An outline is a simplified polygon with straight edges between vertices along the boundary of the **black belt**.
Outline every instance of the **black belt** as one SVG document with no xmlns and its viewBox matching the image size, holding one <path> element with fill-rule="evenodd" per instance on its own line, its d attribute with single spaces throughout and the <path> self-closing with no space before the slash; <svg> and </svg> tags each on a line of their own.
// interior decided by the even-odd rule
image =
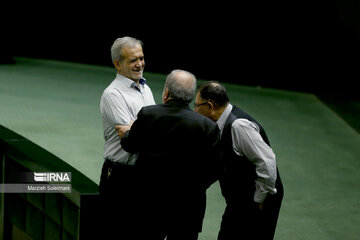
<svg viewBox="0 0 360 240">
<path fill-rule="evenodd" d="M 116 172 L 120 172 L 132 170 L 133 172 L 134 166 L 120 163 L 112 161 L 108 159 L 105 159 L 105 163 L 107 168 L 107 178 L 108 180 L 110 176 L 113 172 L 113 169 Z"/>
<path fill-rule="evenodd" d="M 111 166 L 112 167 L 128 167 L 130 168 L 135 166 L 132 165 L 125 164 L 123 163 L 115 162 L 111 160 L 107 159 L 105 159 L 105 163 Z"/>
</svg>

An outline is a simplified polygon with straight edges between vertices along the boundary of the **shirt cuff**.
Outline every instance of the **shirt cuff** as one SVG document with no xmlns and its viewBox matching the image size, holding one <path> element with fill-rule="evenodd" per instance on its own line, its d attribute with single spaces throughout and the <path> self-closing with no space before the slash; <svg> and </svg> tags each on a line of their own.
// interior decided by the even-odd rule
<svg viewBox="0 0 360 240">
<path fill-rule="evenodd" d="M 268 194 L 268 192 L 265 192 L 260 189 L 256 189 L 255 193 L 254 194 L 254 201 L 258 203 L 264 203 L 265 200 Z"/>
</svg>

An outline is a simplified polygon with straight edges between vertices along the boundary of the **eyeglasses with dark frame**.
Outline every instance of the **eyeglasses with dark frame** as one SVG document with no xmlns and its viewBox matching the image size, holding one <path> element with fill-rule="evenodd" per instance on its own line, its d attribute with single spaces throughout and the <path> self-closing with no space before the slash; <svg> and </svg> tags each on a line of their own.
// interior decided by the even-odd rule
<svg viewBox="0 0 360 240">
<path fill-rule="evenodd" d="M 198 104 L 194 103 L 194 108 L 196 108 L 202 105 L 204 105 L 208 103 L 208 101 L 203 103 Z"/>
</svg>

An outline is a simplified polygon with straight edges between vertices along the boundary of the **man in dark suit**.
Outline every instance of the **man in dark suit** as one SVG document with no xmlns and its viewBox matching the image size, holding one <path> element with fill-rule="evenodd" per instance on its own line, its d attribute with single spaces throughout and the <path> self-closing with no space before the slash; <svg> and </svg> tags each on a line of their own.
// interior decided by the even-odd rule
<svg viewBox="0 0 360 240">
<path fill-rule="evenodd" d="M 144 224 L 139 223 L 146 238 L 143 239 L 164 239 L 166 235 L 168 240 L 196 240 L 201 229 L 206 207 L 206 189 L 217 180 L 222 169 L 220 160 L 219 137 L 219 131 L 217 125 L 209 119 L 191 110 L 188 106 L 195 94 L 196 88 L 196 79 L 194 75 L 188 72 L 180 70 L 174 70 L 167 76 L 163 93 L 163 104 L 145 107 L 138 113 L 138 119 L 132 124 L 130 132 L 128 126 L 117 126 L 121 140 L 122 148 L 131 153 L 139 153 L 135 166 L 137 170 L 138 194 L 139 217 Z"/>
<path fill-rule="evenodd" d="M 227 205 L 223 216 L 220 230 L 218 240 L 248 239 L 255 240 L 269 240 L 273 239 L 283 196 L 283 187 L 276 162 L 276 158 L 264 129 L 257 121 L 238 107 L 231 105 L 224 86 L 214 81 L 205 83 L 199 87 L 195 102 L 195 111 L 203 115 L 208 117 L 218 124 L 221 132 L 221 141 L 222 155 L 225 167 L 223 175 L 220 178 L 220 186 Z"/>
</svg>

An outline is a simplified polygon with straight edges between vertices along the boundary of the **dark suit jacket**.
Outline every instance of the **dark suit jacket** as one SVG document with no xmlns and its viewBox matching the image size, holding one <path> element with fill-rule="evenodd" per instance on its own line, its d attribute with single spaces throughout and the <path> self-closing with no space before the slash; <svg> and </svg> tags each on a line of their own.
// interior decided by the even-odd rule
<svg viewBox="0 0 360 240">
<path fill-rule="evenodd" d="M 220 161 L 219 138 L 219 131 L 216 123 L 205 117 L 192 111 L 185 102 L 177 100 L 170 100 L 165 104 L 150 106 L 142 108 L 130 131 L 127 132 L 121 140 L 122 147 L 127 151 L 133 153 L 139 153 L 135 167 L 138 169 L 139 194 L 143 197 L 140 205 L 147 206 L 144 212 L 149 216 L 155 216 L 157 223 L 173 231 L 191 230 L 200 232 L 205 211 L 206 199 L 205 192 L 210 185 L 217 180 L 222 169 Z M 154 217 L 151 221 L 155 221 Z"/>
</svg>

